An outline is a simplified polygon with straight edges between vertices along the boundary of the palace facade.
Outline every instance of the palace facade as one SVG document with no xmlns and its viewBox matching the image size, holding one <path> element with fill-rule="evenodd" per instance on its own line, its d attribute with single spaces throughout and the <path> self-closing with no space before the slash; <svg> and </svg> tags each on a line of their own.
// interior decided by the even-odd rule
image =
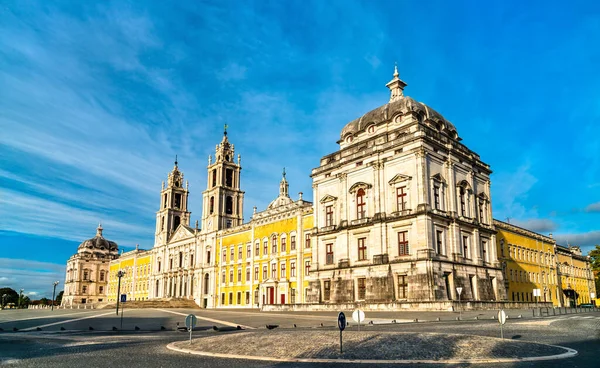
<svg viewBox="0 0 600 368">
<path fill-rule="evenodd" d="M 118 271 L 124 271 L 120 292 L 130 300 L 177 298 L 192 299 L 203 308 L 255 308 L 270 305 L 369 303 L 410 304 L 423 302 L 449 306 L 448 301 L 461 300 L 475 302 L 549 302 L 564 306 L 566 290 L 575 290 L 579 303 L 590 299 L 591 274 L 587 258 L 577 254 L 572 247 L 565 250 L 548 237 L 492 219 L 490 166 L 462 142 L 455 126 L 430 107 L 403 94 L 406 86 L 396 71 L 388 84 L 390 101 L 345 125 L 338 140 L 339 150 L 323 157 L 311 173 L 314 203 L 304 200 L 300 192 L 296 200 L 291 199 L 284 169 L 277 196 L 263 211 L 255 208 L 248 223 L 243 220 L 244 194 L 241 177 L 241 155 L 236 155 L 226 130 L 213 155 L 208 156 L 206 189 L 202 193 L 203 202 L 200 220 L 191 225 L 191 214 L 188 210 L 189 185 L 176 161 L 160 190 L 153 248 L 147 251 L 137 250 L 119 255 L 116 246 L 104 246 L 106 254 L 100 261 L 107 278 L 104 284 L 83 290 L 82 264 L 69 260 L 66 278 L 77 286 L 66 285 L 65 298 L 73 303 L 115 301 L 118 294 Z M 541 289 L 543 294 L 535 300 L 532 289 Z M 99 244 L 98 236 L 81 244 Z"/>
</svg>

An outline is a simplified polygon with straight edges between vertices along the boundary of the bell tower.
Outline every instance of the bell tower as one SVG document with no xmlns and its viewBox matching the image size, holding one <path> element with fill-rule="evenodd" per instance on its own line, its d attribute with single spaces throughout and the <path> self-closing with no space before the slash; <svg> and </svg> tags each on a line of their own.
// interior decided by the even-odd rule
<svg viewBox="0 0 600 368">
<path fill-rule="evenodd" d="M 173 170 L 169 173 L 166 188 L 164 180 L 162 183 L 160 208 L 157 213 L 155 239 L 155 246 L 167 243 L 170 237 L 175 231 L 180 224 L 189 226 L 190 216 L 190 212 L 187 210 L 188 206 L 188 183 L 186 182 L 184 188 L 184 177 L 183 173 L 179 171 L 177 157 L 176 157 Z"/>
<path fill-rule="evenodd" d="M 228 141 L 227 130 L 226 124 L 222 141 L 216 147 L 214 160 L 209 154 L 207 170 L 208 170 L 208 177 L 207 189 L 203 193 L 203 204 L 202 229 L 208 232 L 234 227 L 243 224 L 243 202 L 244 192 L 240 190 L 241 157 L 238 153 L 237 159 L 237 163 L 234 162 L 234 145 Z"/>
</svg>

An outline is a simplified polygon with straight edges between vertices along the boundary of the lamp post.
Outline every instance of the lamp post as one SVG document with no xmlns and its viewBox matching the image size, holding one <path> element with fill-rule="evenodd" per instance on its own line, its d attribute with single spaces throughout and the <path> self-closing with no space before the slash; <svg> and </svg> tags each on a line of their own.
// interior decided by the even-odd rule
<svg viewBox="0 0 600 368">
<path fill-rule="evenodd" d="M 2 297 L 2 308 L 3 310 L 6 305 L 6 300 L 7 294 L 3 294 Z"/>
<path fill-rule="evenodd" d="M 119 311 L 120 291 L 121 279 L 125 274 L 125 271 L 120 270 L 117 272 L 118 282 L 117 300 L 116 313 L 118 317 Z"/>
<path fill-rule="evenodd" d="M 54 306 L 55 298 L 55 292 L 56 288 L 59 283 L 59 281 L 55 281 L 53 284 L 53 294 L 51 310 L 53 310 Z"/>
<path fill-rule="evenodd" d="M 18 308 L 21 308 L 22 300 L 22 295 L 24 291 L 24 289 L 20 289 L 19 299 L 18 304 Z"/>
</svg>

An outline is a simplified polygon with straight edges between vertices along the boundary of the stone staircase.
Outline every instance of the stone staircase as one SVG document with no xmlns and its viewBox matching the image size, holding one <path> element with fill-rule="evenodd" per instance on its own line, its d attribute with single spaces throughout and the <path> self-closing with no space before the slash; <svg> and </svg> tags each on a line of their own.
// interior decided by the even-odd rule
<svg viewBox="0 0 600 368">
<path fill-rule="evenodd" d="M 194 301 L 193 299 L 164 298 L 160 299 L 156 299 L 144 301 L 127 301 L 124 306 L 129 309 L 134 308 L 134 309 L 147 308 L 175 308 L 198 309 L 199 307 Z M 116 309 L 116 302 L 112 302 L 110 303 L 100 303 L 95 306 L 95 308 L 100 309 Z"/>
</svg>

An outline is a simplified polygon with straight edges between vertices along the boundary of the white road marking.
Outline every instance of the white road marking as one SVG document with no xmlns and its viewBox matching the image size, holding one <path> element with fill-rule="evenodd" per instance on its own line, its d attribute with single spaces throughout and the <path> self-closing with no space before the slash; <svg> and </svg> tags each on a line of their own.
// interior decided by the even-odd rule
<svg viewBox="0 0 600 368">
<path fill-rule="evenodd" d="M 96 313 L 91 311 L 89 312 L 77 312 L 64 314 L 52 315 L 43 316 L 26 318 L 13 320 L 6 320 L 0 321 L 0 324 L 18 322 L 29 320 L 38 319 L 52 318 L 56 318 L 66 316 L 80 314 L 78 315 L 83 315 L 92 313 Z"/>
<path fill-rule="evenodd" d="M 20 331 L 30 331 L 34 330 L 38 328 L 43 328 L 61 324 L 64 324 L 72 322 L 99 317 L 108 315 L 116 313 L 113 311 L 106 313 L 84 317 L 68 320 L 56 322 L 38 326 L 31 327 L 29 328 L 23 329 Z"/>
<path fill-rule="evenodd" d="M 197 319 L 205 320 L 211 322 L 217 323 L 228 326 L 232 327 L 236 327 L 239 326 L 245 329 L 255 329 L 254 327 L 237 324 L 230 322 L 214 319 L 204 317 L 196 316 Z M 172 311 L 162 309 L 154 308 L 157 310 L 164 312 L 183 316 L 187 316 L 188 314 Z"/>
</svg>

